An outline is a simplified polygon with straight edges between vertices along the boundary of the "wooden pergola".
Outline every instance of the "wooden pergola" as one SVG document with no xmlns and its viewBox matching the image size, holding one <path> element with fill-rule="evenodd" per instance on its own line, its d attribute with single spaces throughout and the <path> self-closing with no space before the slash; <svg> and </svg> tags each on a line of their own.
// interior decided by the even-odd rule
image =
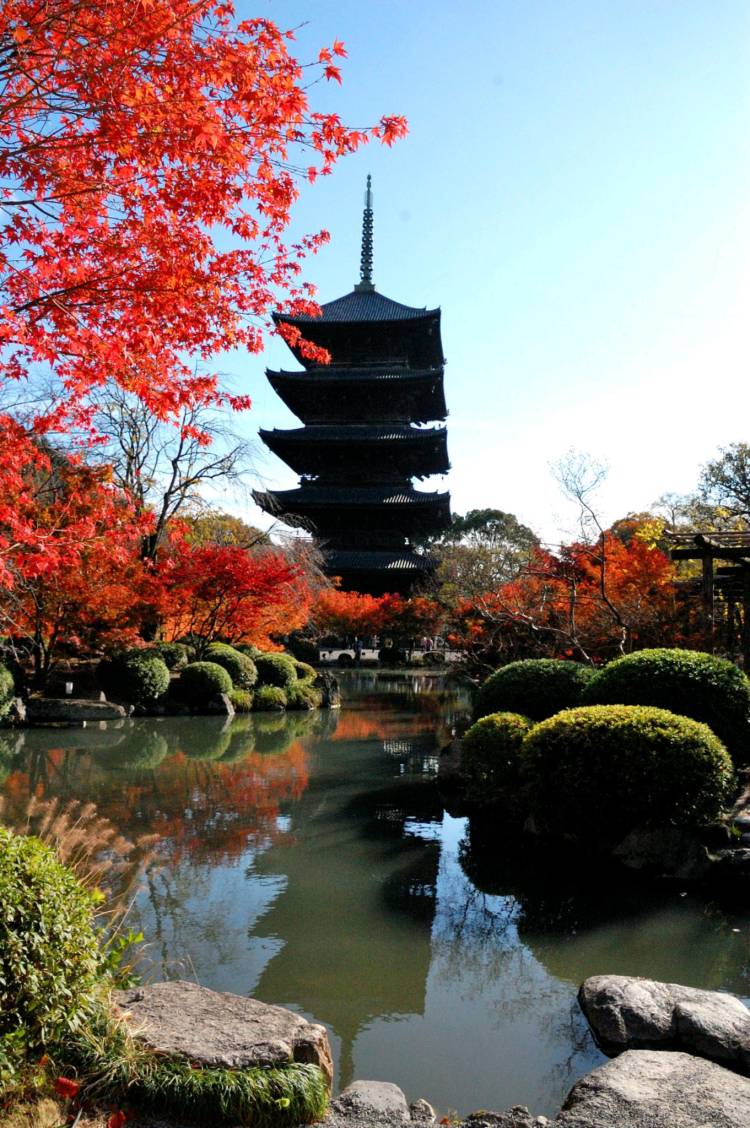
<svg viewBox="0 0 750 1128">
<path fill-rule="evenodd" d="M 703 620 L 706 648 L 712 651 L 720 644 L 733 656 L 740 654 L 746 669 L 750 670 L 750 532 L 717 532 L 705 533 L 690 531 L 682 533 L 672 532 L 665 534 L 670 546 L 670 555 L 673 560 L 701 560 L 701 577 L 680 582 L 679 586 L 687 594 L 699 594 L 702 600 Z"/>
</svg>

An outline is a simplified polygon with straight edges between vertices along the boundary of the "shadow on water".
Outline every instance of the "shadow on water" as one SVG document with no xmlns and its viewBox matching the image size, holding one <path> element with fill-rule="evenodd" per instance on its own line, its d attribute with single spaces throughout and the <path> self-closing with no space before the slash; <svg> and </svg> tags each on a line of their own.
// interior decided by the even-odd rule
<svg viewBox="0 0 750 1128">
<path fill-rule="evenodd" d="M 160 840 L 133 909 L 132 922 L 151 940 L 141 968 L 148 977 L 180 976 L 294 1008 L 328 1025 L 341 1085 L 356 1075 L 397 1081 L 412 1099 L 423 1094 L 445 1111 L 526 1103 L 537 1112 L 554 1112 L 573 1080 L 601 1060 L 574 1001 L 582 978 L 597 971 L 623 971 L 748 993 L 748 919 L 677 887 L 628 885 L 552 852 L 502 841 L 490 827 L 445 814 L 434 781 L 440 751 L 468 705 L 465 693 L 432 676 L 351 671 L 343 679 L 344 705 L 340 711 L 211 718 L 168 718 L 125 722 L 114 727 L 0 732 L 0 776 L 7 820 L 21 822 L 30 796 L 90 799 L 129 838 L 156 831 Z"/>
</svg>

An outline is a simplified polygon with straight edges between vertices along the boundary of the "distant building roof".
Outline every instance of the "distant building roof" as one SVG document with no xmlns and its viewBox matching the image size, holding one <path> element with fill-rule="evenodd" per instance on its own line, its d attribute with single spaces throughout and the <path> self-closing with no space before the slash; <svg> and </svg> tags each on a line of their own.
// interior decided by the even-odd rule
<svg viewBox="0 0 750 1128">
<path fill-rule="evenodd" d="M 274 314 L 275 319 L 295 323 L 345 322 L 372 322 L 413 320 L 439 314 L 439 309 L 429 310 L 425 307 L 420 308 L 407 306 L 372 290 L 363 292 L 354 290 L 347 294 L 322 305 L 321 317 L 297 316 Z"/>
<path fill-rule="evenodd" d="M 434 570 L 436 561 L 407 550 L 399 551 L 379 550 L 341 550 L 333 549 L 324 551 L 327 569 L 335 574 L 339 571 L 415 571 L 424 572 Z"/>
</svg>

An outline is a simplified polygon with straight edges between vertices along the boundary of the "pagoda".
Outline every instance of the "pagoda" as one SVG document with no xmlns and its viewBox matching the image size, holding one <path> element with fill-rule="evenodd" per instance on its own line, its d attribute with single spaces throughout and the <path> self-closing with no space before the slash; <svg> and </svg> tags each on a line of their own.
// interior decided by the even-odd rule
<svg viewBox="0 0 750 1128">
<path fill-rule="evenodd" d="M 306 360 L 296 346 L 291 349 L 303 370 L 265 372 L 272 387 L 303 425 L 292 429 L 259 431 L 266 445 L 301 476 L 297 489 L 253 492 L 259 507 L 291 525 L 306 528 L 320 537 L 327 574 L 340 577 L 342 588 L 378 595 L 387 592 L 407 593 L 434 569 L 434 561 L 415 551 L 410 543 L 445 528 L 450 520 L 450 494 L 415 490 L 412 480 L 449 471 L 444 421 L 447 415 L 443 386 L 444 364 L 440 331 L 440 310 L 407 306 L 378 293 L 372 281 L 373 225 L 371 178 L 367 177 L 359 281 L 350 293 L 323 305 L 317 317 L 274 314 L 275 322 L 298 328 L 302 338 L 330 352 L 331 364 L 322 365 Z"/>
</svg>

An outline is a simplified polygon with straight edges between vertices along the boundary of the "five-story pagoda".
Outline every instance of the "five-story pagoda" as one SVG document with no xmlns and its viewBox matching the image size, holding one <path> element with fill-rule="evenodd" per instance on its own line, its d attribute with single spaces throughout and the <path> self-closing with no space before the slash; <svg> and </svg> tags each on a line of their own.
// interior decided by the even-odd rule
<svg viewBox="0 0 750 1128">
<path fill-rule="evenodd" d="M 329 351 L 332 359 L 328 366 L 308 362 L 296 348 L 291 349 L 305 371 L 266 371 L 270 384 L 303 424 L 300 428 L 259 432 L 268 447 L 301 476 L 297 489 L 253 493 L 261 508 L 293 525 L 308 527 L 321 538 L 327 573 L 341 578 L 342 589 L 381 594 L 385 592 L 406 593 L 435 566 L 429 558 L 414 551 L 410 542 L 445 528 L 450 519 L 449 494 L 414 490 L 411 479 L 446 473 L 449 468 L 445 426 L 433 425 L 447 416 L 443 387 L 444 362 L 440 332 L 440 311 L 409 307 L 377 293 L 372 281 L 373 225 L 371 181 L 368 175 L 364 209 L 360 282 L 346 295 L 323 305 L 319 317 L 275 315 L 276 320 L 298 328 L 303 338 Z"/>
</svg>

